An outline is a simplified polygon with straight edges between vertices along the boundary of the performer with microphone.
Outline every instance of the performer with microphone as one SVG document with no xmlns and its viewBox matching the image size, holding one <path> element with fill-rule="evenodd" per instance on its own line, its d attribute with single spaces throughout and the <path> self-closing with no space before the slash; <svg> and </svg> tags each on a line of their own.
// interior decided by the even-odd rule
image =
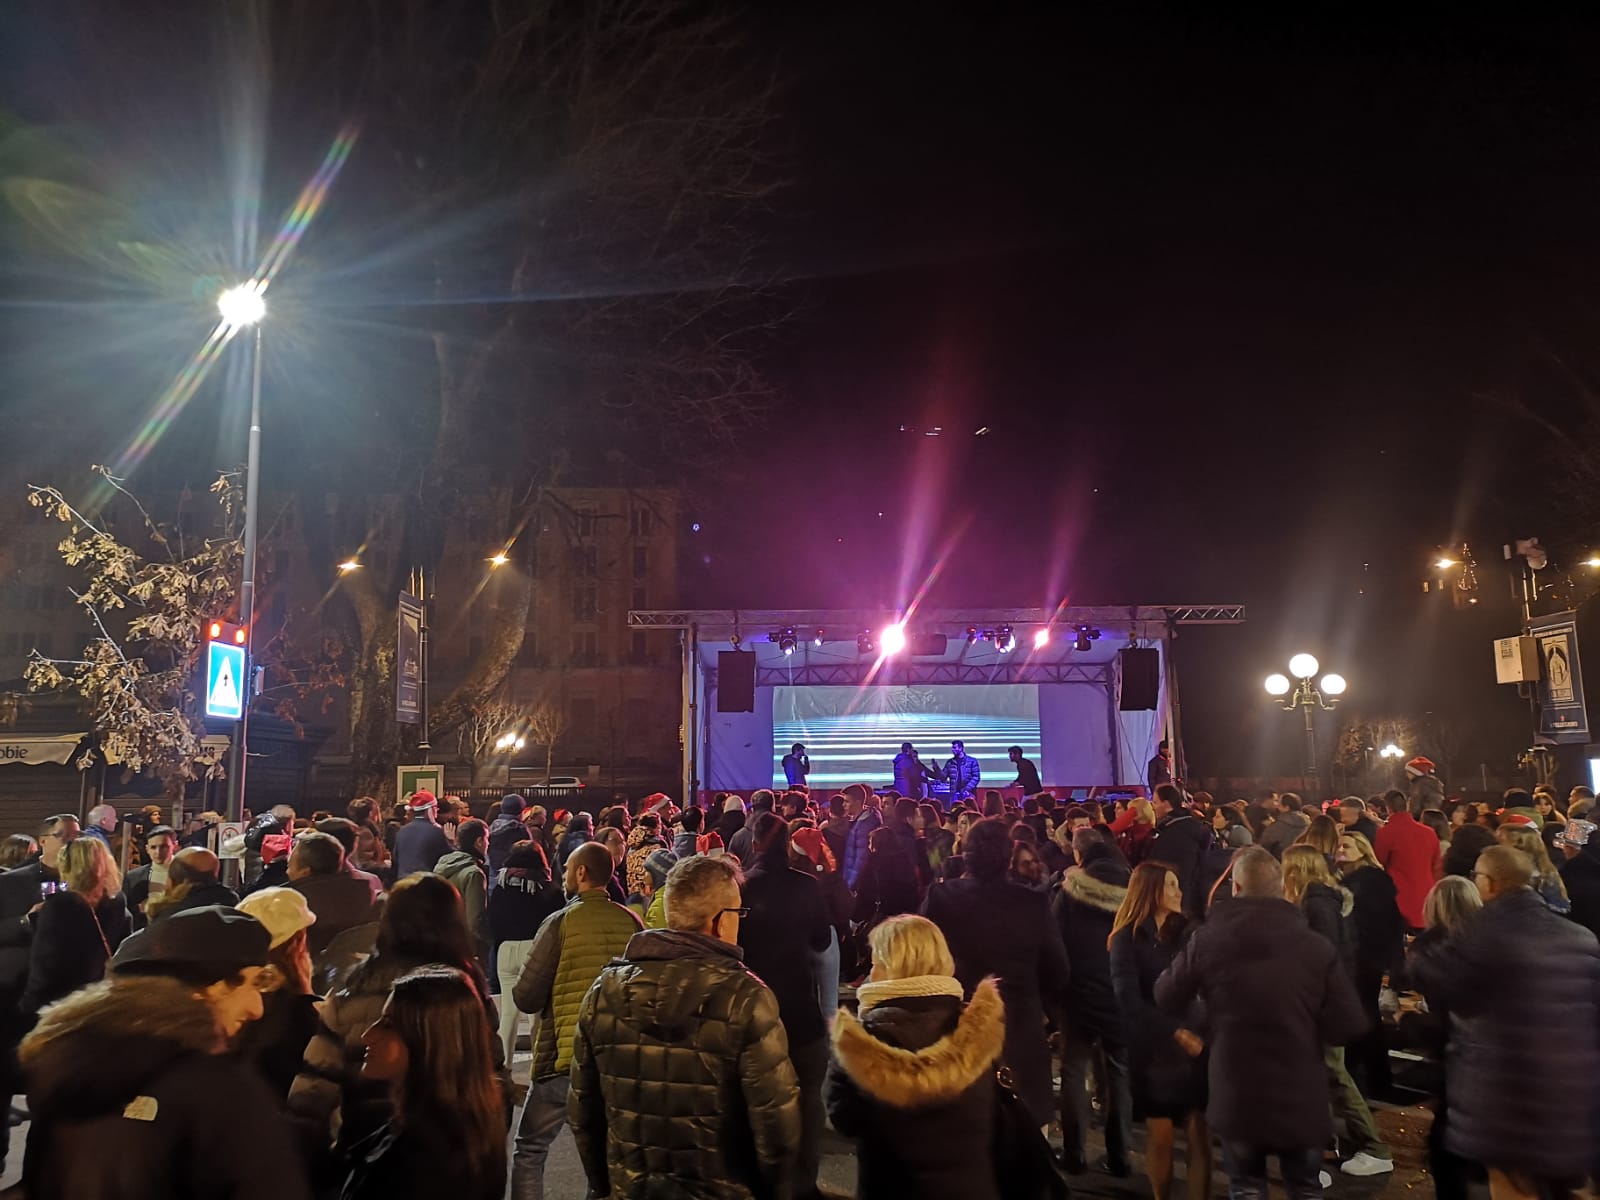
<svg viewBox="0 0 1600 1200">
<path fill-rule="evenodd" d="M 902 743 L 901 751 L 893 761 L 894 790 L 902 796 L 918 800 L 926 798 L 925 783 L 929 777 L 938 778 L 937 774 L 931 771 L 921 761 L 911 742 Z"/>
<path fill-rule="evenodd" d="M 944 766 L 942 776 L 951 783 L 951 802 L 973 799 L 981 781 L 981 770 L 978 762 L 966 754 L 963 741 L 956 740 L 951 743 L 952 757 Z"/>
<path fill-rule="evenodd" d="M 792 745 L 790 753 L 782 758 L 782 764 L 789 787 L 806 787 L 806 780 L 811 768 L 805 746 L 799 742 Z"/>
</svg>

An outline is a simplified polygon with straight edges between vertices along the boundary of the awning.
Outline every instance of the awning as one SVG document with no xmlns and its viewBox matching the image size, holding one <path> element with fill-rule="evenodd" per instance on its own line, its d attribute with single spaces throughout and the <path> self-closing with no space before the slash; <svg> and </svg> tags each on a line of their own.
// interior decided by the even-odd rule
<svg viewBox="0 0 1600 1200">
<path fill-rule="evenodd" d="M 63 764 L 70 762 L 87 734 L 83 732 L 58 734 L 0 734 L 0 766 L 11 764 L 37 765 L 42 763 Z"/>
</svg>

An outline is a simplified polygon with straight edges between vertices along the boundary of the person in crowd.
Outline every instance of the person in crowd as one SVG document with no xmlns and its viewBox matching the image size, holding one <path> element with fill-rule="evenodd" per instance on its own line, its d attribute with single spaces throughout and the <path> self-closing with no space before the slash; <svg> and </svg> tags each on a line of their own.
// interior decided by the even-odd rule
<svg viewBox="0 0 1600 1200">
<path fill-rule="evenodd" d="M 332 837 L 338 841 L 343 852 L 340 871 L 343 875 L 360 881 L 367 886 L 370 900 L 374 905 L 381 902 L 387 885 L 381 876 L 360 867 L 357 863 L 355 857 L 361 844 L 362 828 L 347 818 L 329 817 L 315 824 L 314 831 Z M 368 827 L 366 831 L 369 847 L 373 844 L 381 845 L 374 830 Z"/>
<path fill-rule="evenodd" d="M 1358 795 L 1348 795 L 1340 799 L 1336 812 L 1338 825 L 1342 831 L 1351 831 L 1361 834 L 1370 844 L 1375 841 L 1380 828 L 1378 823 L 1369 815 L 1365 801 Z"/>
<path fill-rule="evenodd" d="M 746 822 L 746 804 L 740 796 L 730 795 L 722 802 L 720 814 L 715 825 L 715 831 L 722 839 L 724 846 L 728 845 L 734 835 L 742 830 Z"/>
<path fill-rule="evenodd" d="M 969 994 L 988 974 L 997 976 L 1006 1011 L 1005 1062 L 1015 1076 L 1017 1093 L 1042 1127 L 1050 1122 L 1055 1107 L 1049 1054 L 1045 1039 L 1045 996 L 1053 1003 L 1065 992 L 1070 974 L 1066 953 L 1044 894 L 1013 885 L 1006 880 L 1010 857 L 1010 839 L 1004 820 L 985 818 L 971 827 L 962 859 L 970 876 L 929 889 L 921 913 L 940 927 L 954 956 L 957 975 Z"/>
<path fill-rule="evenodd" d="M 307 1200 L 309 1194 L 294 1144 L 267 1088 L 248 1067 L 223 1052 L 226 1041 L 262 1013 L 262 981 L 271 939 L 258 920 L 230 909 L 207 907 L 179 913 L 127 938 L 112 959 L 110 977 L 48 1008 L 20 1049 L 31 1117 L 26 1150 L 26 1195 L 37 1200 L 80 1200 L 87 1197 L 227 1197 L 231 1200 Z"/>
<path fill-rule="evenodd" d="M 237 910 L 258 919 L 270 936 L 267 965 L 276 977 L 276 986 L 263 995 L 263 1016 L 247 1025 L 233 1043 L 232 1053 L 255 1068 L 279 1106 L 286 1109 L 289 1092 L 301 1064 L 305 1048 L 317 1032 L 319 997 L 313 993 L 311 956 L 307 934 L 318 920 L 301 893 L 289 888 L 268 888 L 241 899 Z"/>
<path fill-rule="evenodd" d="M 1014 840 L 1007 876 L 1009 881 L 1019 886 L 1041 891 L 1048 885 L 1043 860 L 1035 846 L 1024 840 Z"/>
<path fill-rule="evenodd" d="M 1440 845 L 1441 857 L 1449 851 L 1453 828 L 1447 815 L 1441 809 L 1431 808 L 1423 811 L 1417 820 L 1434 833 Z M 1396 810 L 1396 816 L 1403 810 Z"/>
<path fill-rule="evenodd" d="M 554 872 L 557 856 L 550 814 L 543 805 L 534 804 L 525 808 L 522 814 L 522 819 L 528 836 L 545 854 L 547 862 Z"/>
<path fill-rule="evenodd" d="M 385 892 L 393 885 L 395 878 L 392 860 L 380 824 L 370 823 L 355 823 L 356 836 L 354 848 L 346 852 L 354 872 L 360 872 L 377 879 L 381 890 Z"/>
<path fill-rule="evenodd" d="M 1206 824 L 1187 809 L 1182 791 L 1173 784 L 1163 784 L 1156 787 L 1151 808 L 1157 818 L 1155 835 L 1149 847 L 1148 861 L 1164 862 L 1176 875 L 1191 917 L 1202 916 L 1205 894 L 1201 877 L 1207 851 L 1211 848 L 1212 839 Z"/>
<path fill-rule="evenodd" d="M 490 892 L 496 886 L 497 878 L 512 847 L 521 841 L 528 840 L 528 827 L 522 819 L 527 805 L 523 797 L 515 793 L 504 796 L 498 805 L 498 813 L 488 827 L 487 849 L 486 853 L 488 885 Z"/>
<path fill-rule="evenodd" d="M 1229 805 L 1217 805 L 1212 811 L 1210 823 L 1217 845 L 1231 851 L 1245 845 L 1254 844 L 1254 836 L 1240 811 Z M 1243 837 L 1235 837 L 1231 832 L 1236 829 L 1243 831 Z"/>
<path fill-rule="evenodd" d="M 1341 836 L 1335 863 L 1339 880 L 1352 896 L 1354 984 L 1368 1016 L 1369 1028 L 1362 1038 L 1348 1048 L 1354 1071 L 1365 1085 L 1364 1095 L 1387 1096 L 1392 1088 L 1388 1050 L 1379 1004 L 1386 974 L 1401 963 L 1407 925 L 1399 909 L 1396 884 L 1380 865 L 1366 837 L 1347 828 Z"/>
<path fill-rule="evenodd" d="M 1441 874 L 1472 878 L 1478 857 L 1484 849 L 1497 844 L 1494 833 L 1483 825 L 1474 823 L 1454 829 L 1449 852 L 1441 859 Z"/>
<path fill-rule="evenodd" d="M 1332 818 L 1323 813 L 1310 818 L 1306 829 L 1294 844 L 1310 846 L 1323 856 L 1326 866 L 1332 871 L 1338 848 L 1341 826 Z"/>
<path fill-rule="evenodd" d="M 496 946 L 496 962 L 501 998 L 498 1030 L 506 1063 L 512 1060 L 521 1014 L 510 997 L 527 961 L 537 932 L 545 919 L 565 905 L 561 886 L 553 881 L 543 852 L 531 839 L 515 844 L 507 855 L 493 890 L 489 892 L 487 912 L 490 933 Z"/>
<path fill-rule="evenodd" d="M 378 1017 L 395 979 L 421 966 L 440 964 L 460 969 L 473 978 L 484 1001 L 485 1023 L 492 1032 L 499 1020 L 477 967 L 475 948 L 466 928 L 460 894 L 445 880 L 431 873 L 419 873 L 399 879 L 382 910 L 374 954 L 351 973 L 344 987 L 323 1001 L 317 1032 L 305 1048 L 304 1062 L 289 1092 L 289 1112 L 312 1129 L 337 1130 L 341 1149 L 371 1134 L 389 1118 L 388 1090 L 360 1078 L 361 1035 Z"/>
<path fill-rule="evenodd" d="M 675 858 L 680 859 L 690 856 L 697 852 L 697 842 L 701 832 L 704 814 L 700 808 L 691 805 L 683 810 L 676 820 L 677 830 L 674 834 L 671 847 Z"/>
<path fill-rule="evenodd" d="M 1155 837 L 1156 818 L 1151 802 L 1142 797 L 1135 797 L 1129 801 L 1121 814 L 1111 823 L 1110 828 L 1125 858 L 1131 866 L 1136 866 L 1147 858 Z"/>
<path fill-rule="evenodd" d="M 201 907 L 218 906 L 232 908 L 238 903 L 238 895 L 220 882 L 220 860 L 216 854 L 202 847 L 185 847 L 174 854 L 169 868 L 167 889 L 161 896 L 147 901 L 146 912 L 151 923 L 179 912 Z"/>
<path fill-rule="evenodd" d="M 858 1013 L 840 1012 L 833 1030 L 833 1060 L 826 1075 L 825 1104 L 834 1129 L 857 1142 L 859 1200 L 1001 1200 L 992 1149 L 996 1104 L 994 1068 L 1004 1046 L 1004 1006 L 995 979 L 980 980 L 966 1006 L 948 945 L 938 927 L 924 918 L 902 914 L 879 924 L 869 935 L 872 963 L 869 981 L 857 988 Z"/>
<path fill-rule="evenodd" d="M 751 827 L 760 814 L 774 812 L 776 805 L 776 797 L 770 789 L 759 789 L 752 793 L 748 814 L 743 826 L 726 839 L 727 852 L 735 857 L 742 864 L 748 864 L 753 858 L 753 832 Z"/>
<path fill-rule="evenodd" d="M 838 1010 L 843 948 L 850 936 L 850 922 L 854 901 L 838 870 L 828 842 L 822 831 L 801 823 L 791 831 L 791 865 L 815 878 L 831 929 L 829 947 L 813 957 L 821 1011 L 828 1020 Z"/>
<path fill-rule="evenodd" d="M 972 827 L 980 818 L 978 814 L 968 809 L 961 809 L 955 818 L 955 835 L 952 847 L 953 853 L 958 855 L 962 853 L 965 841 Z"/>
<path fill-rule="evenodd" d="M 927 876 L 930 880 L 937 877 L 943 862 L 953 853 L 954 835 L 949 829 L 945 828 L 943 811 L 937 803 L 925 802 L 918 805 L 916 821 L 919 850 L 922 859 L 927 865 Z"/>
<path fill-rule="evenodd" d="M 145 835 L 145 864 L 130 870 L 123 882 L 123 894 L 134 930 L 143 928 L 147 923 L 146 905 L 150 899 L 162 897 L 167 888 L 171 862 L 178 848 L 177 834 L 170 826 L 157 825 L 150 828 Z"/>
<path fill-rule="evenodd" d="M 1164 738 L 1159 744 L 1157 754 L 1148 761 L 1146 774 L 1147 785 L 1152 794 L 1159 786 L 1172 784 L 1174 780 L 1171 752 L 1168 741 Z"/>
<path fill-rule="evenodd" d="M 1547 787 L 1542 786 L 1535 789 L 1533 796 L 1535 811 L 1545 825 L 1564 824 L 1566 816 L 1553 790 Z"/>
<path fill-rule="evenodd" d="M 904 850 L 902 839 L 889 827 L 879 827 L 870 834 L 868 862 L 857 880 L 853 918 L 868 927 L 891 915 L 916 911 L 921 898 L 916 871 Z"/>
<path fill-rule="evenodd" d="M 311 831 L 299 836 L 289 857 L 288 887 L 303 896 L 316 921 L 306 934 L 312 959 L 322 954 L 337 935 L 351 928 L 372 923 L 377 918 L 369 883 L 344 872 L 344 850 L 339 840 L 330 834 Z"/>
<path fill-rule="evenodd" d="M 798 1200 L 808 1200 L 816 1195 L 821 1140 L 825 1119 L 822 1104 L 822 1086 L 828 1063 L 827 1024 L 816 984 L 815 958 L 832 944 L 832 929 L 819 887 L 810 873 L 794 869 L 790 862 L 791 834 L 787 823 L 773 813 L 763 813 L 753 821 L 754 855 L 741 892 L 748 914 L 740 921 L 738 939 L 746 968 L 769 986 L 776 999 L 801 1098 L 801 1131 L 796 1158 L 793 1193 Z"/>
<path fill-rule="evenodd" d="M 578 847 L 594 839 L 593 816 L 586 812 L 578 812 L 571 815 L 567 827 L 558 844 L 558 854 L 559 862 L 553 865 L 553 870 L 558 869 L 563 872 L 570 856 Z"/>
<path fill-rule="evenodd" d="M 544 1194 L 543 1176 L 550 1145 L 566 1123 L 573 1038 L 580 1003 L 604 964 L 621 955 L 642 923 L 629 909 L 610 900 L 609 887 L 617 864 L 603 843 L 586 843 L 573 851 L 566 868 L 565 889 L 570 901 L 541 924 L 511 996 L 518 1010 L 538 1016 L 529 1088 L 516 1132 L 511 1188 L 512 1200 L 539 1200 Z"/>
<path fill-rule="evenodd" d="M 1320 849 L 1306 841 L 1285 849 L 1282 865 L 1283 898 L 1300 908 L 1310 928 L 1328 941 L 1353 984 L 1357 976 L 1357 958 L 1352 917 L 1355 901 L 1350 891 L 1339 884 Z M 1343 1173 L 1360 1176 L 1380 1174 L 1393 1171 L 1393 1151 L 1382 1141 L 1368 1105 L 1348 1072 L 1345 1060 L 1345 1044 L 1329 1044 L 1326 1049 L 1329 1097 L 1334 1116 L 1342 1125 L 1341 1149 L 1354 1149 L 1340 1167 Z M 1369 1033 L 1364 1016 L 1359 1036 Z"/>
<path fill-rule="evenodd" d="M 21 997 L 21 1011 L 25 1017 L 35 1016 L 46 1006 L 104 977 L 107 964 L 130 930 L 130 919 L 121 894 L 121 878 L 104 839 L 84 836 L 65 848 L 57 861 L 62 887 L 45 898 L 36 918 L 26 984 Z"/>
<path fill-rule="evenodd" d="M 745 915 L 737 868 L 727 859 L 696 855 L 675 864 L 665 886 L 668 928 L 635 934 L 621 959 L 605 967 L 581 1003 L 572 1048 L 570 1115 L 579 1154 L 593 1192 L 623 1200 L 641 1200 L 667 1189 L 679 1194 L 727 1197 L 785 1195 L 802 1129 L 801 1103 L 776 997 L 743 963 L 737 939 Z"/>
<path fill-rule="evenodd" d="M 1563 857 L 1558 869 L 1571 903 L 1570 917 L 1600 937 L 1600 838 L 1595 823 L 1580 818 L 1567 821 L 1556 835 L 1555 841 Z"/>
<path fill-rule="evenodd" d="M 1262 801 L 1271 816 L 1271 822 L 1256 836 L 1256 844 L 1281 859 L 1284 850 L 1298 840 L 1306 832 L 1310 821 L 1301 811 L 1302 800 L 1296 793 L 1283 793 L 1281 797 L 1267 797 Z"/>
<path fill-rule="evenodd" d="M 1133 869 L 1107 939 L 1109 969 L 1128 1053 L 1132 1115 L 1138 1115 L 1146 1125 L 1145 1163 L 1155 1200 L 1169 1200 L 1172 1191 L 1175 1129 L 1183 1126 L 1188 1156 L 1186 1172 L 1190 1200 L 1201 1200 L 1208 1195 L 1211 1172 L 1211 1140 L 1206 1124 L 1206 1047 L 1193 1012 L 1168 1013 L 1156 1005 L 1156 985 L 1196 927 L 1184 914 L 1185 906 L 1177 874 L 1163 862 L 1148 860 Z"/>
<path fill-rule="evenodd" d="M 1016 768 L 1017 776 L 1009 786 L 1021 789 L 1025 796 L 1034 796 L 1043 791 L 1043 787 L 1036 765 L 1024 756 L 1021 746 L 1010 746 L 1007 752 L 1009 760 Z"/>
<path fill-rule="evenodd" d="M 1565 810 L 1568 819 L 1578 818 L 1593 819 L 1590 814 L 1595 805 L 1595 792 L 1587 785 L 1576 785 L 1569 790 Z"/>
<path fill-rule="evenodd" d="M 850 824 L 841 868 L 847 886 L 854 892 L 858 891 L 861 879 L 867 868 L 870 835 L 883 826 L 882 799 L 862 785 L 852 785 L 846 790 L 847 808 Z"/>
<path fill-rule="evenodd" d="M 29 834 L 13 833 L 0 841 L 0 871 L 6 871 L 30 863 L 36 859 L 39 853 L 39 842 Z"/>
<path fill-rule="evenodd" d="M 625 885 L 630 895 L 645 893 L 649 884 L 646 862 L 655 851 L 669 848 L 667 842 L 660 832 L 660 816 L 652 811 L 641 815 L 626 839 L 628 850 L 625 860 Z"/>
<path fill-rule="evenodd" d="M 1405 801 L 1405 808 L 1395 807 L 1389 820 L 1371 841 L 1378 864 L 1388 873 L 1395 886 L 1398 906 L 1409 929 L 1422 928 L 1422 907 L 1426 896 L 1441 872 L 1443 849 L 1439 835 L 1417 819 L 1424 811 L 1424 797 L 1420 796 Z"/>
<path fill-rule="evenodd" d="M 629 896 L 627 905 L 641 920 L 646 928 L 664 927 L 665 920 L 664 907 L 665 900 L 664 885 L 666 877 L 678 859 L 668 848 L 661 847 L 654 850 L 644 862 L 644 887 L 640 892 Z"/>
<path fill-rule="evenodd" d="M 599 831 L 598 844 L 607 850 L 613 861 L 613 873 L 608 885 L 608 896 L 614 903 L 626 906 L 627 890 L 623 880 L 624 864 L 627 852 L 625 837 L 621 830 L 615 827 L 604 827 Z"/>
<path fill-rule="evenodd" d="M 480 965 L 486 972 L 492 960 L 492 943 L 487 916 L 488 882 L 487 844 L 489 827 L 477 818 L 467 818 L 458 823 L 455 849 L 438 860 L 433 870 L 452 884 L 462 896 L 467 927 L 474 940 Z"/>
<path fill-rule="evenodd" d="M 926 858 L 918 838 L 917 826 L 918 806 L 916 801 L 902 797 L 895 800 L 886 808 L 884 826 L 898 838 L 906 859 L 912 865 L 920 886 L 925 886 L 928 876 Z"/>
<path fill-rule="evenodd" d="M 1253 846 L 1237 853 L 1231 874 L 1233 899 L 1214 908 L 1207 921 L 1184 946 L 1153 988 L 1157 1006 L 1170 1015 L 1184 1014 L 1196 999 L 1204 1003 L 1210 1033 L 1207 1118 L 1211 1129 L 1221 1140 L 1230 1196 L 1267 1197 L 1267 1158 L 1275 1153 L 1290 1200 L 1308 1200 L 1321 1194 L 1320 1158 L 1330 1133 L 1324 1046 L 1344 1044 L 1363 1030 L 1364 1014 L 1336 950 L 1283 897 L 1282 868 L 1268 850 Z"/>
<path fill-rule="evenodd" d="M 1423 994 L 1449 1011 L 1451 1025 L 1446 1062 L 1446 1087 L 1450 1107 L 1445 1149 L 1487 1168 L 1492 1200 L 1535 1196 L 1569 1187 L 1594 1169 L 1593 1132 L 1600 1117 L 1595 1081 L 1600 1078 L 1600 947 L 1593 933 L 1551 912 L 1533 889 L 1534 863 L 1523 851 L 1497 844 L 1480 853 L 1474 876 L 1484 909 L 1451 936 L 1413 955 L 1408 974 Z"/>
<path fill-rule="evenodd" d="M 848 798 L 842 793 L 837 793 L 829 797 L 826 807 L 826 816 L 822 823 L 821 828 L 835 863 L 842 869 L 851 821 L 848 811 Z"/>
<path fill-rule="evenodd" d="M 99 804 L 91 808 L 86 816 L 82 831 L 82 836 L 100 841 L 109 851 L 112 847 L 112 837 L 117 833 L 119 822 L 115 806 L 108 804 Z"/>
<path fill-rule="evenodd" d="M 1090 1064 L 1099 1054 L 1107 1091 L 1106 1134 L 1107 1156 L 1102 1168 L 1115 1176 L 1129 1175 L 1128 1152 L 1131 1145 L 1131 1095 L 1126 1040 L 1112 980 L 1109 950 L 1114 919 L 1127 895 L 1130 873 L 1098 831 L 1090 829 L 1072 835 L 1074 861 L 1051 896 L 1051 908 L 1068 957 L 1070 976 L 1062 1031 L 1060 1117 L 1064 1138 L 1063 1161 L 1070 1174 L 1087 1170 L 1085 1141 L 1091 1124 L 1088 1082 Z"/>
<path fill-rule="evenodd" d="M 452 845 L 440 823 L 439 803 L 431 791 L 421 790 L 412 794 L 407 805 L 409 819 L 395 834 L 393 858 L 397 880 L 418 872 L 432 871 L 437 863 L 452 851 Z"/>
<path fill-rule="evenodd" d="M 352 1166 L 341 1194 L 343 1200 L 409 1200 L 449 1196 L 467 1200 L 502 1200 L 507 1185 L 501 1098 L 492 1057 L 492 1040 L 482 1021 L 482 1000 L 473 977 L 457 969 L 435 965 L 419 968 L 396 979 L 379 1017 L 362 1032 L 362 1079 L 388 1091 L 390 1115 L 384 1125 L 353 1146 L 347 1158 Z"/>
<path fill-rule="evenodd" d="M 1496 832 L 1496 838 L 1502 844 L 1511 846 L 1527 854 L 1534 863 L 1535 873 L 1532 888 L 1553 912 L 1565 916 L 1571 913 L 1571 902 L 1561 875 L 1557 870 L 1538 830 L 1531 824 L 1508 824 L 1501 826 Z"/>
</svg>

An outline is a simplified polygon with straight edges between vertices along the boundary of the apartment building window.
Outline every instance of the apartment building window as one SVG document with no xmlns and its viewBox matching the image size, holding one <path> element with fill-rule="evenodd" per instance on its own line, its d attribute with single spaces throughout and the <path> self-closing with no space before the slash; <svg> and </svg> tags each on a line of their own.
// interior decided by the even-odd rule
<svg viewBox="0 0 1600 1200">
<path fill-rule="evenodd" d="M 638 587 L 632 588 L 631 607 L 635 610 L 643 610 L 648 609 L 646 588 Z"/>
<path fill-rule="evenodd" d="M 598 573 L 598 555 L 597 548 L 590 546 L 574 548 L 572 552 L 573 573 L 580 578 L 595 578 Z"/>
<path fill-rule="evenodd" d="M 631 510 L 630 517 L 630 529 L 633 537 L 650 537 L 653 531 L 653 513 L 649 508 L 636 507 Z"/>
<path fill-rule="evenodd" d="M 592 510 L 584 509 L 576 512 L 577 535 L 582 538 L 589 538 L 594 536 L 595 530 L 595 514 Z"/>
<path fill-rule="evenodd" d="M 598 619 L 598 589 L 591 585 L 583 585 L 573 588 L 573 620 L 583 622 L 592 622 Z"/>
<path fill-rule="evenodd" d="M 643 546 L 634 546 L 632 552 L 632 573 L 636 578 L 645 576 L 648 572 L 648 548 Z"/>
<path fill-rule="evenodd" d="M 573 665 L 588 666 L 597 665 L 599 656 L 598 635 L 595 631 L 574 632 L 572 639 L 572 655 Z"/>
<path fill-rule="evenodd" d="M 634 632 L 631 639 L 631 660 L 636 664 L 646 663 L 649 659 L 647 634 L 640 632 Z"/>
</svg>

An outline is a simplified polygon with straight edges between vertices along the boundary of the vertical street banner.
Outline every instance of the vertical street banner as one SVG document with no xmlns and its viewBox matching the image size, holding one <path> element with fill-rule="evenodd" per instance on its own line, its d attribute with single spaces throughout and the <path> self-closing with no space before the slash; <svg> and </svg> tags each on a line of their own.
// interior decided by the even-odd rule
<svg viewBox="0 0 1600 1200">
<path fill-rule="evenodd" d="M 1541 672 L 1538 688 L 1541 734 L 1559 743 L 1586 743 L 1589 739 L 1589 728 L 1584 697 L 1575 614 L 1570 611 L 1531 619 L 1529 628 L 1538 648 Z"/>
<path fill-rule="evenodd" d="M 396 720 L 401 723 L 418 724 L 421 718 L 421 635 L 423 612 L 421 600 L 402 591 L 399 595 L 396 671 L 396 695 L 395 704 Z"/>
</svg>

